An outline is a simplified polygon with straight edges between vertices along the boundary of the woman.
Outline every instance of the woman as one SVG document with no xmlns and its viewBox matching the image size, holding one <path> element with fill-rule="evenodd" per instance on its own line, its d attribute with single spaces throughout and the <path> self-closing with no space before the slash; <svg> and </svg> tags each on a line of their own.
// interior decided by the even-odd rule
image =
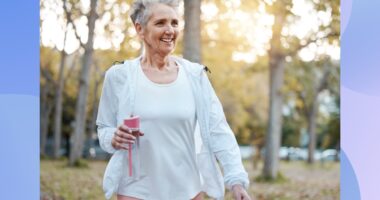
<svg viewBox="0 0 380 200">
<path fill-rule="evenodd" d="M 113 155 L 107 166 L 103 183 L 103 187 L 107 199 L 111 198 L 113 193 L 117 193 L 117 200 L 133 200 L 137 199 L 156 200 L 186 200 L 191 199 L 202 200 L 204 193 L 216 199 L 224 199 L 224 183 L 233 193 L 235 199 L 249 200 L 250 198 L 245 190 L 249 183 L 248 176 L 243 167 L 238 146 L 235 138 L 225 119 L 222 107 L 201 65 L 169 55 L 174 51 L 179 32 L 178 27 L 179 19 L 177 11 L 179 1 L 169 0 L 150 1 L 136 0 L 132 6 L 131 15 L 138 36 L 143 42 L 145 50 L 142 56 L 112 67 L 106 72 L 97 120 L 99 141 L 102 148 Z M 141 118 L 140 131 L 137 135 L 133 134 L 127 126 L 123 125 L 123 120 L 135 114 Z M 132 161 L 134 176 L 130 177 L 128 173 L 128 148 L 128 144 L 132 144 Z M 217 163 L 216 158 L 222 166 L 224 173 L 224 182 Z"/>
</svg>

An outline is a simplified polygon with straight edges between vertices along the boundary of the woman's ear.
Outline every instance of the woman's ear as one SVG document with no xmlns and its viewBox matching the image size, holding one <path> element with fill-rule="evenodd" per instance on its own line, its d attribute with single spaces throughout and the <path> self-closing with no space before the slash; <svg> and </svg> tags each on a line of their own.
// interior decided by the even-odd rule
<svg viewBox="0 0 380 200">
<path fill-rule="evenodd" d="M 140 23 L 135 23 L 135 29 L 137 34 L 140 39 L 143 39 L 144 37 L 143 31 L 144 32 L 143 28 Z"/>
</svg>

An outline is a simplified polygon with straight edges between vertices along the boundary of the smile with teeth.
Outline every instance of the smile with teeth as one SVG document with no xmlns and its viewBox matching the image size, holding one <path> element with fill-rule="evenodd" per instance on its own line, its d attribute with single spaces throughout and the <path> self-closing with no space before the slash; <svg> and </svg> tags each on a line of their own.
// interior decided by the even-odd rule
<svg viewBox="0 0 380 200">
<path fill-rule="evenodd" d="M 161 41 L 168 43 L 174 42 L 172 41 L 175 39 L 172 38 L 162 38 Z"/>
</svg>

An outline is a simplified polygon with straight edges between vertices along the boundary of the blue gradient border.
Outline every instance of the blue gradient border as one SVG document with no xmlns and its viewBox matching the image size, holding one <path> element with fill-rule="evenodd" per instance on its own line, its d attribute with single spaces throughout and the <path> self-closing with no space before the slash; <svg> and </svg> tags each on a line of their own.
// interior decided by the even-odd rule
<svg viewBox="0 0 380 200">
<path fill-rule="evenodd" d="M 25 199 L 39 199 L 40 188 L 39 185 L 39 90 L 39 1 L 35 0 L 14 0 L 10 1 L 0 1 L 0 23 L 1 27 L 0 40 L 0 55 L 1 61 L 0 66 L 0 124 L 1 130 L 0 151 L 1 155 L 0 174 L 0 199 L 14 200 Z"/>
<path fill-rule="evenodd" d="M 33 0 L 24 1 L 18 0 L 11 1 L 0 1 L 0 23 L 2 27 L 0 38 L 0 56 L 1 60 L 0 77 L 0 122 L 2 138 L 0 145 L 0 151 L 3 155 L 0 167 L 1 199 L 39 199 L 39 58 L 39 1 Z M 342 34 L 341 41 L 341 93 L 342 128 L 341 199 L 348 200 L 370 200 L 378 198 L 379 194 L 378 183 L 380 179 L 380 160 L 377 154 L 380 150 L 378 143 L 380 139 L 380 125 L 379 121 L 380 105 L 380 11 L 380 1 L 360 0 L 342 0 L 341 5 L 342 10 L 341 23 Z"/>
</svg>

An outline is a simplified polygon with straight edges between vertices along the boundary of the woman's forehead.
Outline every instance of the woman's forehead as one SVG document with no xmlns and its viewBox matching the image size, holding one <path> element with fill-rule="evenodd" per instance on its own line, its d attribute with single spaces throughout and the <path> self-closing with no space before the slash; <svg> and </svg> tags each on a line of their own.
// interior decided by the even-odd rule
<svg viewBox="0 0 380 200">
<path fill-rule="evenodd" d="M 177 11 L 173 8 L 167 5 L 158 3 L 153 5 L 152 6 L 150 11 L 151 17 L 150 15 L 150 20 L 155 20 L 163 18 L 173 18 L 178 19 L 178 15 Z"/>
</svg>

